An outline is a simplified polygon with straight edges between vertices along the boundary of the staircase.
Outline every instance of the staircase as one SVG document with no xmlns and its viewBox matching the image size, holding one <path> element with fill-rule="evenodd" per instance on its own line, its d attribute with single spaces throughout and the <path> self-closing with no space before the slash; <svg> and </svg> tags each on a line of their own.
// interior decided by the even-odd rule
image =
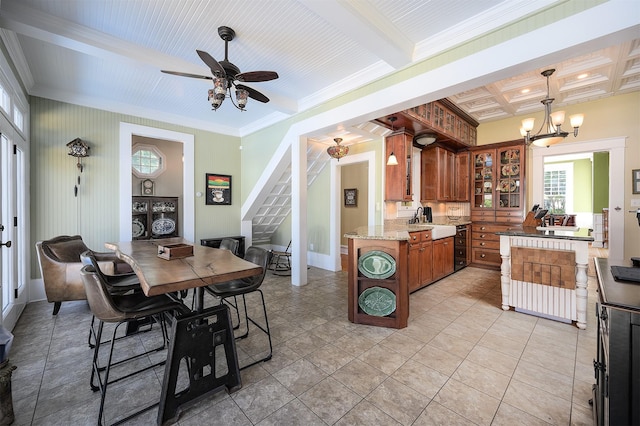
<svg viewBox="0 0 640 426">
<path fill-rule="evenodd" d="M 280 174 L 277 179 L 262 178 L 257 184 L 264 186 L 260 189 L 260 197 L 261 201 L 251 217 L 252 229 L 252 244 L 261 245 L 267 245 L 271 243 L 271 237 L 291 212 L 291 159 L 290 150 L 284 150 L 274 153 L 274 156 L 281 155 L 279 159 L 285 161 L 284 166 L 274 166 L 274 170 L 283 170 L 274 173 Z M 343 144 L 350 145 L 371 141 L 378 138 L 382 138 L 391 131 L 387 128 L 371 122 L 365 122 L 347 129 L 347 131 L 341 130 L 339 135 L 329 135 L 325 137 L 307 140 L 307 187 L 311 186 L 322 171 L 330 163 L 331 159 L 326 152 L 327 147 L 333 144 L 333 138 L 338 136 L 344 139 Z"/>
</svg>

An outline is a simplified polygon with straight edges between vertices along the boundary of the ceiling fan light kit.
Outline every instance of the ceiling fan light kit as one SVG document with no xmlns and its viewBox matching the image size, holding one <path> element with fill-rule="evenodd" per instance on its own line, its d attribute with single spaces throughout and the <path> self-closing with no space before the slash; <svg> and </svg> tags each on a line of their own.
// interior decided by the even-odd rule
<svg viewBox="0 0 640 426">
<path fill-rule="evenodd" d="M 560 128 L 564 124 L 565 116 L 565 111 L 551 112 L 551 105 L 555 99 L 550 97 L 549 78 L 555 71 L 555 69 L 547 69 L 540 74 L 546 78 L 547 88 L 547 95 L 541 102 L 545 108 L 545 113 L 544 120 L 540 129 L 535 135 L 530 134 L 534 126 L 535 118 L 529 118 L 522 120 L 522 126 L 519 131 L 524 138 L 526 145 L 531 144 L 542 147 L 547 147 L 559 143 L 570 134 Z M 579 128 L 583 124 L 584 114 L 576 114 L 569 117 L 573 131 L 574 137 L 577 137 Z"/>
<path fill-rule="evenodd" d="M 225 59 L 219 62 L 214 59 L 211 55 L 204 51 L 196 50 L 197 54 L 201 59 L 211 70 L 212 76 L 204 76 L 173 71 L 161 70 L 164 73 L 187 77 L 212 80 L 213 84 L 213 89 L 208 89 L 208 100 L 211 104 L 213 110 L 217 110 L 222 104 L 224 99 L 228 97 L 237 109 L 244 111 L 249 98 L 265 103 L 269 102 L 269 98 L 260 92 L 250 87 L 237 83 L 240 82 L 260 82 L 273 80 L 279 78 L 278 74 L 273 71 L 256 71 L 241 73 L 239 68 L 228 60 L 228 42 L 233 40 L 235 36 L 235 31 L 228 27 L 222 26 L 218 28 L 218 34 L 225 43 Z M 235 102 L 231 92 L 233 87 L 235 90 Z"/>
</svg>

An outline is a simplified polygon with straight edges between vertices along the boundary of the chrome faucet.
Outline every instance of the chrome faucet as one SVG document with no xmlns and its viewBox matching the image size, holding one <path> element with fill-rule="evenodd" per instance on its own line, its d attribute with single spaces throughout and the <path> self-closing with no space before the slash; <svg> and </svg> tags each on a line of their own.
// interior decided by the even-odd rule
<svg viewBox="0 0 640 426">
<path fill-rule="evenodd" d="M 420 217 L 423 214 L 424 210 L 422 206 L 418 207 L 414 216 L 414 223 L 420 223 L 421 220 Z"/>
</svg>

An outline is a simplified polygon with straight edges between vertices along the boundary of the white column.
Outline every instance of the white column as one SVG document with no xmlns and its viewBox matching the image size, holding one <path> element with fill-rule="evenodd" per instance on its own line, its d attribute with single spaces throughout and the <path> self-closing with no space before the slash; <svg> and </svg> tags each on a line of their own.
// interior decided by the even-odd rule
<svg viewBox="0 0 640 426">
<path fill-rule="evenodd" d="M 588 279 L 587 273 L 588 261 L 588 242 L 584 241 L 576 241 L 575 249 L 576 261 L 576 305 L 577 327 L 580 329 L 586 329 L 586 318 L 588 299 L 587 283 Z"/>
<path fill-rule="evenodd" d="M 291 152 L 292 159 L 291 166 L 291 175 L 292 179 L 291 186 L 292 227 L 291 231 L 292 241 L 291 254 L 292 252 L 292 268 L 291 281 L 293 285 L 299 286 L 307 284 L 307 247 L 308 241 L 307 226 L 307 138 L 299 138 L 299 140 L 293 142 Z"/>
<path fill-rule="evenodd" d="M 501 269 L 501 281 L 502 303 L 502 309 L 506 311 L 510 309 L 509 303 L 510 287 L 511 278 L 510 253 L 511 244 L 510 237 L 505 235 L 500 235 L 500 253 L 502 258 Z"/>
</svg>

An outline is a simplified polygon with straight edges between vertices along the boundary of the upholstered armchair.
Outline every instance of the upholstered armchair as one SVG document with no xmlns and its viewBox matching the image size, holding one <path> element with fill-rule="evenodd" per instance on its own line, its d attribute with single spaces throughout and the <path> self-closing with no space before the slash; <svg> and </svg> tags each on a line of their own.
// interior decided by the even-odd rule
<svg viewBox="0 0 640 426">
<path fill-rule="evenodd" d="M 53 315 L 57 314 L 63 301 L 86 300 L 86 295 L 80 271 L 84 266 L 79 255 L 90 249 L 83 243 L 81 235 L 69 236 L 63 235 L 49 240 L 37 242 L 36 249 L 45 290 L 48 302 L 54 303 Z M 93 252 L 102 271 L 106 274 L 114 275 L 120 273 L 132 272 L 129 266 L 117 258 L 114 253 Z"/>
</svg>

